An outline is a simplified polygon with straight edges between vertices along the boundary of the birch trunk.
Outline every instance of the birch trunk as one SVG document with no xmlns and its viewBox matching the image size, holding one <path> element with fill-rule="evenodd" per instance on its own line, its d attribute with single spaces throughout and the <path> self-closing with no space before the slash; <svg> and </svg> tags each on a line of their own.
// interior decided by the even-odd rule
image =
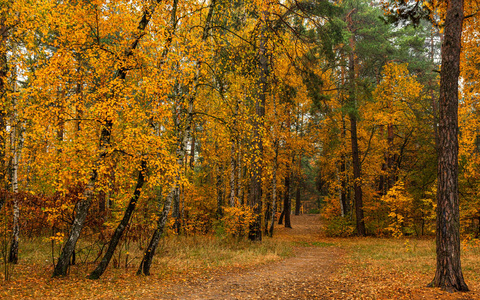
<svg viewBox="0 0 480 300">
<path fill-rule="evenodd" d="M 357 118 L 356 113 L 357 107 L 356 100 L 355 63 L 355 36 L 353 33 L 350 39 L 350 46 L 352 50 L 349 57 L 349 101 L 351 112 L 349 113 L 351 137 L 352 159 L 353 169 L 354 191 L 356 222 L 357 235 L 362 236 L 366 235 L 363 210 L 363 199 L 361 181 L 361 165 L 360 161 L 357 131 Z M 349 16 L 349 28 L 352 33 L 353 22 Z M 354 10 L 348 15 L 350 16 L 355 10 Z"/>
<path fill-rule="evenodd" d="M 7 132 L 6 131 L 6 121 L 7 115 L 3 104 L 0 107 L 0 177 L 1 175 L 0 184 L 0 209 L 2 208 L 6 200 L 6 191 L 9 187 L 8 186 L 8 174 L 6 163 Z M 6 96 L 6 85 L 8 69 L 7 56 L 7 49 L 8 29 L 5 23 L 5 17 L 2 16 L 0 19 L 0 98 L 1 102 L 0 103 L 6 103 L 5 94 Z"/>
<path fill-rule="evenodd" d="M 15 194 L 13 198 L 13 220 L 12 237 L 10 249 L 9 254 L 9 262 L 15 264 L 19 263 L 18 262 L 19 232 L 20 232 L 19 219 L 19 203 L 18 198 L 16 195 L 18 192 L 18 173 L 20 150 L 21 146 L 19 141 L 21 140 L 19 126 L 16 109 L 16 100 L 14 99 L 13 115 L 11 137 L 12 163 L 12 169 L 11 180 L 12 192 Z"/>
</svg>

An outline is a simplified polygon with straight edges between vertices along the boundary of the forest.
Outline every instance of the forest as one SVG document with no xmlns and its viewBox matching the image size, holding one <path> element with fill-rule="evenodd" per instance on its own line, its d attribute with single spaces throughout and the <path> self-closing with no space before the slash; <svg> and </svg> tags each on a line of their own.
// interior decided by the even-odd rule
<svg viewBox="0 0 480 300">
<path fill-rule="evenodd" d="M 193 1 L 171 0 L 1 0 L 0 9 L 0 266 L 7 287 L 19 279 L 28 266 L 42 270 L 44 278 L 98 279 L 122 265 L 130 275 L 154 275 L 171 242 L 180 250 L 182 243 L 200 244 L 215 239 L 234 247 L 273 247 L 277 255 L 275 236 L 294 230 L 301 215 L 314 215 L 322 221 L 318 231 L 332 244 L 374 239 L 404 243 L 430 241 L 436 249 L 437 265 L 431 261 L 429 284 L 447 291 L 468 291 L 460 264 L 460 251 L 469 247 L 480 254 L 480 121 L 477 77 L 480 71 L 480 28 L 476 23 L 480 15 L 480 0 L 207 0 Z M 29 257 L 30 249 L 43 249 L 42 259 Z M 310 240 L 293 244 L 329 245 Z"/>
</svg>

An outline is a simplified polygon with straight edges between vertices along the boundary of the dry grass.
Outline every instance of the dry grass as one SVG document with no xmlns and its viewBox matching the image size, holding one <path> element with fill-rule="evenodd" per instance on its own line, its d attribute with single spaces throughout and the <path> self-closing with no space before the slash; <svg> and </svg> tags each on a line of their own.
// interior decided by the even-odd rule
<svg viewBox="0 0 480 300">
<path fill-rule="evenodd" d="M 139 277 L 134 275 L 143 252 L 136 243 L 124 244 L 118 252 L 104 276 L 98 281 L 86 280 L 85 276 L 95 268 L 94 260 L 100 248 L 98 243 L 85 241 L 78 247 L 77 264 L 71 268 L 69 277 L 64 279 L 51 279 L 53 265 L 51 259 L 51 245 L 40 238 L 21 242 L 20 264 L 14 267 L 11 280 L 2 282 L 0 277 L 0 299 L 133 299 L 136 295 L 148 293 L 149 289 L 158 291 L 171 289 L 171 285 L 176 283 L 214 277 L 218 274 L 226 275 L 236 273 L 243 274 L 243 270 L 274 261 L 293 255 L 293 249 L 297 247 L 327 247 L 333 251 L 344 253 L 342 259 L 336 261 L 332 268 L 338 270 L 327 285 L 318 286 L 330 290 L 327 299 L 480 299 L 480 241 L 474 240 L 462 242 L 462 263 L 465 279 L 472 292 L 449 294 L 426 286 L 433 278 L 435 270 L 435 243 L 433 238 L 418 239 L 414 238 L 393 239 L 381 238 L 327 238 L 319 234 L 318 217 L 304 216 L 294 222 L 294 229 L 278 227 L 274 239 L 264 238 L 263 243 L 253 243 L 243 239 L 223 238 L 214 235 L 200 236 L 171 236 L 162 240 L 152 268 L 152 277 Z M 58 246 L 55 251 L 58 256 Z"/>
<path fill-rule="evenodd" d="M 163 239 L 159 247 L 152 269 L 152 276 L 146 277 L 139 277 L 134 275 L 144 252 L 134 243 L 120 247 L 103 277 L 97 281 L 88 280 L 84 278 L 97 265 L 92 262 L 101 246 L 96 243 L 84 241 L 78 248 L 77 265 L 70 267 L 69 277 L 64 279 L 50 279 L 53 269 L 51 249 L 51 245 L 43 239 L 34 239 L 22 242 L 20 256 L 20 263 L 12 268 L 10 280 L 6 281 L 2 279 L 0 290 L 0 299 L 36 299 L 40 298 L 49 299 L 106 299 L 128 297 L 130 291 L 133 293 L 143 286 L 166 284 L 178 281 L 194 280 L 218 272 L 224 272 L 247 268 L 277 260 L 292 255 L 292 247 L 289 243 L 267 238 L 261 243 L 253 243 L 243 239 L 221 238 L 214 236 L 171 236 Z M 58 255 L 58 246 L 54 252 Z M 3 272 L 3 264 L 0 268 Z"/>
</svg>

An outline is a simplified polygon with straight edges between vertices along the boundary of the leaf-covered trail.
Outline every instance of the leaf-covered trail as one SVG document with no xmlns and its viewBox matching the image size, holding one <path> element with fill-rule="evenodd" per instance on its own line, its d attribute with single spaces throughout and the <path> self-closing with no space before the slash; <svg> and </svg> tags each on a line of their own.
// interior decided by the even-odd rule
<svg viewBox="0 0 480 300">
<path fill-rule="evenodd" d="M 220 274 L 216 274 L 210 277 L 173 285 L 156 293 L 149 290 L 147 294 L 138 296 L 144 299 L 300 299 L 335 298 L 332 293 L 339 295 L 343 292 L 337 288 L 334 292 L 331 288 L 335 275 L 341 264 L 342 250 L 319 241 L 321 230 L 318 215 L 305 215 L 292 218 L 293 229 L 287 229 L 277 225 L 276 237 L 292 241 L 299 245 L 295 249 L 295 256 L 265 265 L 258 266 L 248 270 L 242 270 Z"/>
</svg>

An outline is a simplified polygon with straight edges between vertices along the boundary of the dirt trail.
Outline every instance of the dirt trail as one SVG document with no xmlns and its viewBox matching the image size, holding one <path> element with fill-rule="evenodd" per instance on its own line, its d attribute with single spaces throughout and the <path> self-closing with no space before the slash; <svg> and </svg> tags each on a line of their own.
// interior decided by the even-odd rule
<svg viewBox="0 0 480 300">
<path fill-rule="evenodd" d="M 209 279 L 201 279 L 194 282 L 189 282 L 172 286 L 169 292 L 154 296 L 150 299 L 309 299 L 332 298 L 333 292 L 329 289 L 333 276 L 341 264 L 340 260 L 343 251 L 335 247 L 319 243 L 321 230 L 318 215 L 304 215 L 297 217 L 293 216 L 292 221 L 293 229 L 288 229 L 277 225 L 275 234 L 282 239 L 298 242 L 299 246 L 294 249 L 295 253 L 293 257 L 266 265 L 259 266 L 249 270 L 219 275 L 214 275 Z M 337 289 L 334 293 L 342 292 Z"/>
</svg>

